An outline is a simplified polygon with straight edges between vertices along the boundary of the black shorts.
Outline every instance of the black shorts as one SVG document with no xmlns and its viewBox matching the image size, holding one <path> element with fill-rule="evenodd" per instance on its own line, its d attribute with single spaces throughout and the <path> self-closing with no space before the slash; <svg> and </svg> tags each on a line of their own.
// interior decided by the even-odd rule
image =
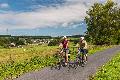
<svg viewBox="0 0 120 80">
<path fill-rule="evenodd" d="M 63 52 L 64 52 L 68 54 L 69 53 L 69 49 L 67 48 L 63 48 Z"/>
<path fill-rule="evenodd" d="M 88 50 L 86 49 L 81 49 L 81 51 L 83 54 L 87 54 L 88 52 Z"/>
</svg>

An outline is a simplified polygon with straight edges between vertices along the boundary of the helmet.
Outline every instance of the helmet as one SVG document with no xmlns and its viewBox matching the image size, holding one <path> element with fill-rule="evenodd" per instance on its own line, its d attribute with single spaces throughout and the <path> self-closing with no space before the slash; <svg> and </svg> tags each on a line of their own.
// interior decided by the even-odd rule
<svg viewBox="0 0 120 80">
<path fill-rule="evenodd" d="M 84 40 L 84 37 L 80 37 L 80 39 Z"/>
<path fill-rule="evenodd" d="M 64 36 L 63 39 L 66 39 L 68 37 Z"/>
</svg>

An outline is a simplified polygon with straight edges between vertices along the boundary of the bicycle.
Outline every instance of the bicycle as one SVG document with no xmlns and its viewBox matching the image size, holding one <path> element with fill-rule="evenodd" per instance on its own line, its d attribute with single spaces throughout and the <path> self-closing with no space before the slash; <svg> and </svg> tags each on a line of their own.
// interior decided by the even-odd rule
<svg viewBox="0 0 120 80">
<path fill-rule="evenodd" d="M 84 55 L 82 51 L 81 50 L 83 49 L 78 49 L 77 55 L 75 60 L 74 63 L 75 63 L 74 66 L 75 70 L 78 66 L 84 67 L 85 65 Z"/>
<path fill-rule="evenodd" d="M 51 66 L 51 70 L 54 68 L 60 70 L 62 67 L 66 67 L 66 65 L 65 65 L 65 59 L 67 58 L 65 56 L 67 56 L 65 55 L 66 54 L 65 51 L 62 52 L 62 49 L 57 53 L 57 58 L 58 58 L 57 63 L 55 63 L 54 65 Z M 70 58 L 70 55 L 68 55 L 68 62 Z M 71 53 L 69 52 L 69 54 Z M 68 63 L 69 64 L 69 62 Z M 62 52 L 62 53 L 61 52 Z M 63 55 L 64 54 L 64 55 Z"/>
</svg>

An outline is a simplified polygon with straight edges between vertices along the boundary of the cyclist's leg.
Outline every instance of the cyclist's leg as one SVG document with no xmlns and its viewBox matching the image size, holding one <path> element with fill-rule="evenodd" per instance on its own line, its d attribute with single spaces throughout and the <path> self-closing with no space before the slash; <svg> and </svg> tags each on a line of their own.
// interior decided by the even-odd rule
<svg viewBox="0 0 120 80">
<path fill-rule="evenodd" d="M 81 59 L 83 63 L 84 60 L 84 49 L 81 49 Z"/>
<path fill-rule="evenodd" d="M 77 55 L 79 55 L 81 51 L 80 47 L 79 49 L 78 47 Z"/>
<path fill-rule="evenodd" d="M 88 61 L 87 54 L 85 54 L 85 61 L 87 62 Z"/>
<path fill-rule="evenodd" d="M 77 58 L 76 62 L 77 60 L 77 66 L 80 66 L 82 62 L 82 53 L 80 48 L 78 48 L 78 51 L 76 59 Z"/>
<path fill-rule="evenodd" d="M 78 58 L 82 60 L 82 55 L 83 53 L 81 48 L 79 48 L 78 53 Z"/>
<path fill-rule="evenodd" d="M 66 49 L 65 54 L 65 62 L 66 66 L 68 62 L 68 55 L 69 51 L 70 50 Z"/>
<path fill-rule="evenodd" d="M 88 51 L 86 48 L 86 56 L 85 54 L 86 58 L 86 63 L 88 60 L 88 55 L 87 57 Z"/>
<path fill-rule="evenodd" d="M 68 62 L 68 49 L 66 49 L 66 62 Z"/>
<path fill-rule="evenodd" d="M 87 62 L 87 53 L 88 53 L 86 49 L 84 49 L 84 61 Z"/>
<path fill-rule="evenodd" d="M 64 47 L 63 49 L 63 57 L 61 57 L 65 60 L 63 61 L 66 62 L 66 51 Z"/>
</svg>

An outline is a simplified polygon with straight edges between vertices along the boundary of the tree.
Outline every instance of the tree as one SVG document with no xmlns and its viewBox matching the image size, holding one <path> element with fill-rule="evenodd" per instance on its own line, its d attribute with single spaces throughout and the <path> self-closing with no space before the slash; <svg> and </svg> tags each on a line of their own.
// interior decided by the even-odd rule
<svg viewBox="0 0 120 80">
<path fill-rule="evenodd" d="M 115 44 L 120 42 L 119 39 L 120 41 L 120 36 L 119 38 L 120 32 L 120 10 L 118 7 L 117 9 L 117 4 L 116 4 L 113 2 L 109 0 L 108 0 L 106 4 L 96 3 L 92 6 L 92 8 L 87 11 L 88 16 L 86 16 L 85 20 L 88 27 L 87 26 L 87 30 L 86 34 L 88 35 L 86 35 L 88 40 L 92 42 L 94 44 L 100 45 L 107 44 Z"/>
<path fill-rule="evenodd" d="M 16 43 L 17 47 L 19 45 L 25 45 L 25 40 L 21 39 L 19 39 Z"/>
<path fill-rule="evenodd" d="M 12 37 L 11 39 L 10 37 L 10 42 L 13 43 L 17 44 L 16 45 L 16 46 L 21 45 L 25 45 L 25 40 L 23 39 L 18 38 L 20 37 Z"/>
<path fill-rule="evenodd" d="M 0 46 L 5 47 L 3 48 L 8 48 L 9 44 L 10 43 L 9 38 L 7 38 L 1 37 L 0 40 Z"/>
<path fill-rule="evenodd" d="M 26 41 L 27 44 L 32 44 L 32 42 L 31 38 L 27 38 Z"/>
</svg>

